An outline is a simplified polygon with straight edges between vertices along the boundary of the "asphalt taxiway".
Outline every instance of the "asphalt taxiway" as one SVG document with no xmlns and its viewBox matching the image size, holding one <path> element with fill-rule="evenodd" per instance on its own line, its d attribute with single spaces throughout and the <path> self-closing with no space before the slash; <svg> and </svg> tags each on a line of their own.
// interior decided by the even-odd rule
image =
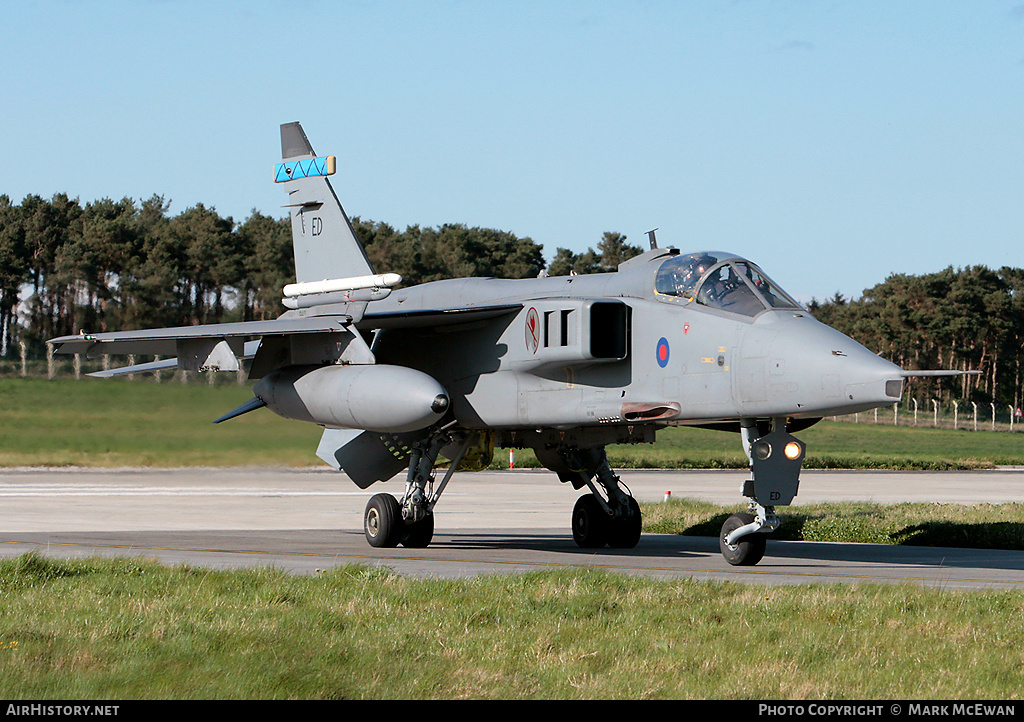
<svg viewBox="0 0 1024 722">
<path fill-rule="evenodd" d="M 53 556 L 137 555 L 213 568 L 267 565 L 302 574 L 346 564 L 385 566 L 411 576 L 456 577 L 560 568 L 598 569 L 663 578 L 726 579 L 767 584 L 903 582 L 948 588 L 1024 588 L 1024 552 L 828 543 L 769 541 L 764 561 L 752 568 L 731 568 L 719 554 L 717 539 L 646 534 L 633 550 L 580 550 L 572 540 L 568 522 L 577 493 L 547 471 L 521 470 L 456 475 L 437 508 L 435 539 L 427 549 L 374 549 L 366 544 L 361 528 L 365 500 L 378 490 L 400 494 L 404 483 L 395 480 L 363 492 L 341 475 L 326 469 L 15 469 L 0 471 L 0 554 L 10 557 L 34 550 Z M 798 503 L 857 500 L 880 502 L 999 503 L 1024 501 L 1024 468 L 974 472 L 845 472 L 803 471 Z M 745 474 L 738 471 L 625 471 L 621 477 L 640 501 L 659 501 L 669 493 L 729 504 L 740 502 L 739 487 Z"/>
</svg>

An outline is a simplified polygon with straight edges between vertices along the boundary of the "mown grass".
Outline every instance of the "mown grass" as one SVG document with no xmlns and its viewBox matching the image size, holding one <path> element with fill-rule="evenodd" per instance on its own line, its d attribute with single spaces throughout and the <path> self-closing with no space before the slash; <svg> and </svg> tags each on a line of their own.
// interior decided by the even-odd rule
<svg viewBox="0 0 1024 722">
<path fill-rule="evenodd" d="M 710 581 L 663 581 L 591 571 L 560 571 L 458 580 L 414 580 L 375 568 L 345 567 L 313 576 L 295 576 L 271 569 L 216 571 L 132 559 L 56 561 L 33 554 L 0 562 L 0 696 L 7 699 L 382 699 L 387 698 L 444 699 L 637 699 L 650 698 L 861 699 L 1018 698 L 1024 678 L 1024 594 L 1014 591 L 953 592 L 908 586 L 831 586 L 769 587 Z"/>
<path fill-rule="evenodd" d="M 117 379 L 40 379 L 0 378 L 0 407 L 4 413 L 4 427 L 0 439 L 0 466 L 150 466 L 157 467 L 254 465 L 299 466 L 319 464 L 314 453 L 321 431 L 316 425 L 285 420 L 263 409 L 215 426 L 210 422 L 251 398 L 250 387 L 233 383 L 206 384 Z M 968 469 L 1004 464 L 1024 464 L 1024 444 L 1020 435 L 1004 432 L 952 430 L 823 422 L 798 434 L 809 445 L 805 468 Z M 737 434 L 683 427 L 660 430 L 656 445 L 609 446 L 609 459 L 615 468 L 744 468 L 748 465 Z M 532 451 L 516 449 L 516 466 L 538 466 Z M 496 450 L 493 469 L 508 467 L 508 450 Z"/>
<path fill-rule="evenodd" d="M 839 502 L 785 507 L 779 510 L 782 526 L 770 535 L 773 540 L 813 541 L 1018 550 L 1024 550 L 1024 503 L 966 505 L 907 503 L 888 505 L 853 502 Z M 667 502 L 641 504 L 645 532 L 717 537 L 724 522 L 729 515 L 746 509 L 745 505 L 723 506 L 692 499 L 673 499 Z"/>
<path fill-rule="evenodd" d="M 265 465 L 301 466 L 319 463 L 314 454 L 321 431 L 316 425 L 287 421 L 263 409 L 217 426 L 211 421 L 253 397 L 250 388 L 234 384 L 218 384 L 139 381 L 88 379 L 0 379 L 0 406 L 4 414 L 4 427 L 0 439 L 0 466 L 90 466 L 95 467 L 144 466 L 163 467 Z"/>
</svg>

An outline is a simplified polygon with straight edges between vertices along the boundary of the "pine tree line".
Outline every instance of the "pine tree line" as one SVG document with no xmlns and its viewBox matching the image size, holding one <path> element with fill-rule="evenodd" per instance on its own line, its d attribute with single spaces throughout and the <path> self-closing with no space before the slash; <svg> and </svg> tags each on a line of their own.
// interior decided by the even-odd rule
<svg viewBox="0 0 1024 722">
<path fill-rule="evenodd" d="M 18 356 L 17 342 L 25 342 L 33 359 L 45 354 L 45 339 L 75 333 L 274 318 L 285 310 L 281 303 L 282 286 L 295 280 L 289 220 L 272 218 L 255 211 L 240 225 L 200 203 L 175 216 L 168 215 L 169 202 L 158 194 L 144 201 L 103 199 L 85 204 L 60 193 L 48 199 L 29 194 L 19 206 L 0 194 L 0 357 Z M 402 274 L 406 286 L 441 279 L 474 276 L 510 278 L 536 277 L 545 267 L 541 244 L 505 231 L 448 224 L 435 229 L 411 226 L 401 233 L 387 224 L 354 218 L 353 225 L 376 269 Z M 588 251 L 585 259 L 562 273 L 611 270 L 640 249 L 625 244 L 625 235 L 607 232 L 597 251 Z M 19 295 L 28 287 L 28 298 L 20 302 Z"/>
<path fill-rule="evenodd" d="M 47 199 L 29 194 L 19 206 L 0 194 L 0 356 L 17 357 L 16 342 L 26 342 L 31 358 L 45 355 L 45 340 L 59 335 L 272 318 L 282 313 L 281 288 L 295 279 L 289 220 L 272 218 L 255 211 L 240 225 L 200 203 L 172 217 L 165 197 L 156 195 L 144 201 L 104 199 L 84 204 L 61 193 Z M 1006 267 L 994 271 L 980 265 L 918 276 L 894 274 L 853 301 L 837 296 L 808 304 L 813 315 L 902 367 L 977 370 L 982 374 L 913 383 L 918 394 L 1021 406 L 1022 348 L 1024 341 L 1024 270 Z M 448 278 L 488 276 L 506 278 L 535 277 L 546 269 L 540 243 L 503 231 L 447 223 L 436 229 L 411 226 L 402 232 L 384 223 L 355 218 L 352 223 L 375 269 L 402 274 L 404 286 Z M 549 275 L 608 272 L 642 251 L 620 233 L 606 232 L 596 247 L 579 254 L 560 247 L 546 271 Z M 19 301 L 19 294 L 28 287 L 28 299 Z"/>
<path fill-rule="evenodd" d="M 962 269 L 947 268 L 943 271 L 917 276 L 902 274 L 890 275 L 884 282 L 866 290 L 859 300 L 847 300 L 839 294 L 824 302 L 811 301 L 808 308 L 819 320 L 850 336 L 878 354 L 907 369 L 948 369 L 981 371 L 980 375 L 967 375 L 932 381 L 916 380 L 912 383 L 920 398 L 962 399 L 976 402 L 1021 405 L 1022 363 L 1022 344 L 1024 340 L 1024 269 L 1004 267 L 996 272 L 982 265 Z"/>
</svg>

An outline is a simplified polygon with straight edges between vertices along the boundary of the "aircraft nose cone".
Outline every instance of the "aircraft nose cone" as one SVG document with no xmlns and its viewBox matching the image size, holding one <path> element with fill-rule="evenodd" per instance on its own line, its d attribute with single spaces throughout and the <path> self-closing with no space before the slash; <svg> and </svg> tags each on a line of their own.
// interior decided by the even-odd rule
<svg viewBox="0 0 1024 722">
<path fill-rule="evenodd" d="M 740 391 L 753 398 L 759 393 L 780 409 L 788 407 L 787 416 L 796 408 L 796 415 L 806 417 L 852 414 L 891 404 L 900 400 L 903 386 L 901 369 L 847 336 L 803 314 L 779 314 L 764 321 L 764 330 L 772 336 L 750 335 L 743 349 L 744 357 L 756 357 L 765 353 L 761 348 L 766 348 L 769 359 L 768 370 L 763 379 L 751 372 L 740 379 Z"/>
<path fill-rule="evenodd" d="M 856 404 L 867 403 L 875 405 L 898 401 L 902 394 L 903 381 L 899 367 L 875 355 L 861 346 L 858 353 L 850 355 L 850 361 L 841 371 L 840 378 L 842 382 L 845 401 Z"/>
</svg>

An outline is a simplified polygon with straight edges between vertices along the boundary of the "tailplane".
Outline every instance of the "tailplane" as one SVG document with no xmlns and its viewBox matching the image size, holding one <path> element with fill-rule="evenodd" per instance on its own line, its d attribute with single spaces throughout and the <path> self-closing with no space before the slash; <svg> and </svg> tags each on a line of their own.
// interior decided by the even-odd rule
<svg viewBox="0 0 1024 722">
<path fill-rule="evenodd" d="M 275 181 L 287 184 L 290 208 L 297 283 L 368 276 L 375 273 L 327 177 L 335 172 L 336 162 L 334 156 L 317 157 L 299 122 L 281 125 L 282 162 L 275 167 Z"/>
</svg>

